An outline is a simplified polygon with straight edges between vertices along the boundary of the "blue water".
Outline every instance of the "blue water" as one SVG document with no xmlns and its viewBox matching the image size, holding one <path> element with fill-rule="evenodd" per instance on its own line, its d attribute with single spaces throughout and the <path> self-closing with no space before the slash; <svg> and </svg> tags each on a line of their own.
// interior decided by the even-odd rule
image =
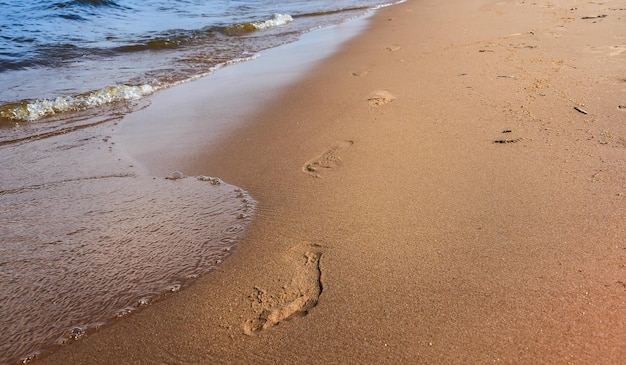
<svg viewBox="0 0 626 365">
<path fill-rule="evenodd" d="M 224 64 L 253 58 L 262 50 L 296 40 L 302 33 L 361 15 L 370 9 L 386 4 L 391 0 L 148 0 L 144 1 L 122 0 L 65 0 L 53 1 L 33 0 L 27 1 L 9 0 L 0 2 L 0 118 L 0 126 L 13 126 L 17 123 L 30 122 L 70 111 L 91 109 L 114 102 L 138 99 L 159 89 L 208 74 Z M 4 135 L 0 141 L 17 137 Z"/>
</svg>

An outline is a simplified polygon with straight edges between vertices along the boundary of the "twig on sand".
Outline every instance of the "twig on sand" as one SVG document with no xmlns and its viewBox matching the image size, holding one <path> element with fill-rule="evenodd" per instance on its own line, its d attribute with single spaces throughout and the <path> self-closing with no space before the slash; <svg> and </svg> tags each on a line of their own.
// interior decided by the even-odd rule
<svg viewBox="0 0 626 365">
<path fill-rule="evenodd" d="M 576 106 L 575 105 L 574 109 L 579 112 L 586 115 L 588 114 L 588 112 Z"/>
<path fill-rule="evenodd" d="M 605 14 L 601 15 L 595 16 L 585 16 L 580 19 L 595 19 L 604 18 L 608 16 Z"/>
</svg>

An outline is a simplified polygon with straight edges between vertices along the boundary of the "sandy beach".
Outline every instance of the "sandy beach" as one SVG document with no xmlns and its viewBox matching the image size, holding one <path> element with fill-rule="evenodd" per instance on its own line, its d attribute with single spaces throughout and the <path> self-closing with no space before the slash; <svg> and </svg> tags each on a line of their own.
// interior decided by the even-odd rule
<svg viewBox="0 0 626 365">
<path fill-rule="evenodd" d="M 240 247 L 217 270 L 200 277 L 192 286 L 34 362 L 38 364 L 343 364 L 436 364 L 531 363 L 618 364 L 626 359 L 626 24 L 626 1 L 457 1 L 413 0 L 382 9 L 359 25 L 368 27 L 328 58 L 305 69 L 299 77 L 285 76 L 285 85 L 258 95 L 262 108 L 247 108 L 238 100 L 236 127 L 209 131 L 203 123 L 204 109 L 210 107 L 199 80 L 152 96 L 164 100 L 186 93 L 198 93 L 198 102 L 177 118 L 191 119 L 183 130 L 171 127 L 166 102 L 157 102 L 120 122 L 125 150 L 149 175 L 164 176 L 177 169 L 189 175 L 214 175 L 251 193 L 259 207 Z M 162 127 L 147 142 L 131 132 L 147 120 Z M 227 104 L 223 115 L 234 115 Z"/>
</svg>

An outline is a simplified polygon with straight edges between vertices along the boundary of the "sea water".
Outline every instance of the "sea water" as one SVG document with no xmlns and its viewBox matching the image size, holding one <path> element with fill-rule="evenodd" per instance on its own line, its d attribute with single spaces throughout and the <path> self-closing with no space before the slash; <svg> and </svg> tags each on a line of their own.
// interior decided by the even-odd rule
<svg viewBox="0 0 626 365">
<path fill-rule="evenodd" d="M 59 0 L 55 1 L 33 0 L 5 0 L 0 2 L 0 125 L 10 126 L 21 121 L 31 121 L 67 111 L 89 109 L 113 102 L 138 99 L 161 88 L 205 75 L 226 64 L 254 58 L 262 50 L 296 40 L 302 33 L 361 15 L 369 9 L 387 4 L 389 0 L 119 0 Z"/>
<path fill-rule="evenodd" d="M 106 0 L 10 1 L 0 1 L 0 283 L 0 364 L 22 363 L 77 339 L 109 322 L 174 293 L 217 266 L 236 246 L 253 216 L 256 202 L 244 190 L 212 176 L 185 176 L 184 171 L 164 176 L 147 176 L 118 147 L 118 125 L 129 112 L 145 107 L 148 94 L 208 75 L 229 64 L 254 59 L 263 50 L 293 41 L 305 32 L 362 15 L 370 9 L 386 5 L 387 1 L 328 0 L 286 1 L 264 0 L 150 0 L 144 1 Z"/>
</svg>

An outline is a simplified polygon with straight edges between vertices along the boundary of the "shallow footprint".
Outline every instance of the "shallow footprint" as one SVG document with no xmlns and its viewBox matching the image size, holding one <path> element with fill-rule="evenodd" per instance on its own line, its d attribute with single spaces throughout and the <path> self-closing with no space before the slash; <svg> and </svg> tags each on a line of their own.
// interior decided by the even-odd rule
<svg viewBox="0 0 626 365">
<path fill-rule="evenodd" d="M 609 54 L 611 56 L 618 56 L 624 52 L 626 52 L 626 45 L 615 45 L 610 47 L 611 51 Z"/>
<path fill-rule="evenodd" d="M 353 145 L 354 141 L 348 140 L 342 141 L 336 142 L 332 145 L 323 153 L 319 156 L 306 162 L 303 167 L 302 171 L 314 177 L 319 177 L 321 176 L 319 172 L 324 169 L 330 169 L 343 165 L 338 153 L 342 150 Z"/>
<path fill-rule="evenodd" d="M 367 98 L 368 103 L 372 107 L 376 107 L 384 105 L 389 103 L 395 100 L 397 98 L 392 94 L 385 90 L 378 90 L 369 94 Z"/>
</svg>

